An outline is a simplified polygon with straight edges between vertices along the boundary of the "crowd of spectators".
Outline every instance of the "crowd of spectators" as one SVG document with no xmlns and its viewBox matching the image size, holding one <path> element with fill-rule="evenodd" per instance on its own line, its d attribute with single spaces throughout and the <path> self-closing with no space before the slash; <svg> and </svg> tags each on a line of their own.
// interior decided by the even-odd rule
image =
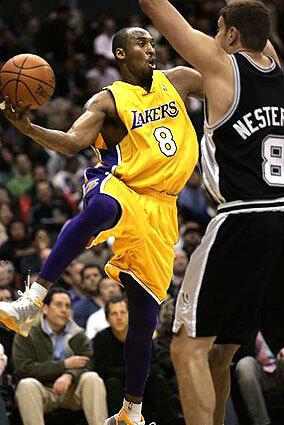
<svg viewBox="0 0 284 425">
<path fill-rule="evenodd" d="M 121 405 L 125 377 L 123 355 L 123 344 L 127 331 L 128 309 L 122 288 L 105 276 L 103 268 L 111 254 L 112 239 L 85 252 L 73 261 L 56 283 L 57 292 L 51 293 L 45 302 L 44 317 L 26 339 L 0 327 L 0 423 L 4 425 L 21 423 L 15 414 L 14 391 L 24 425 L 43 424 L 43 414 L 61 408 L 83 409 L 89 424 L 102 424 L 107 411 L 113 415 Z M 96 164 L 97 160 L 91 148 L 81 152 L 75 157 L 68 158 L 40 147 L 19 133 L 1 116 L 0 120 L 0 300 L 13 301 L 23 290 L 28 273 L 33 278 L 47 257 L 62 226 L 81 209 L 81 189 L 85 168 Z M 158 69 L 167 69 L 177 65 L 186 65 L 142 14 L 130 16 L 126 21 L 111 15 L 111 10 L 105 11 L 93 21 L 76 6 L 77 1 L 58 1 L 57 8 L 44 18 L 35 15 L 32 0 L 19 1 L 17 14 L 0 21 L 0 65 L 16 54 L 28 52 L 40 55 L 50 63 L 56 73 L 56 87 L 54 95 L 49 103 L 31 114 L 33 122 L 52 128 L 68 130 L 75 119 L 80 115 L 87 100 L 103 87 L 120 78 L 111 51 L 112 34 L 123 26 L 141 26 L 148 29 L 156 39 Z M 176 380 L 169 353 L 174 302 L 183 278 L 186 267 L 192 253 L 199 243 L 209 221 L 217 209 L 205 191 L 200 172 L 197 168 L 178 199 L 180 238 L 176 247 L 173 275 L 167 300 L 161 308 L 160 319 L 153 343 L 153 359 L 145 396 L 144 414 L 148 423 L 152 421 L 160 425 L 183 424 Z M 276 381 L 268 378 L 269 385 L 263 384 L 266 371 L 253 350 L 250 356 L 240 360 L 236 367 L 236 379 L 239 383 L 243 409 L 247 408 L 247 422 L 239 422 L 230 402 L 226 425 L 242 423 L 269 424 L 271 420 L 262 394 L 277 386 L 278 393 L 283 391 L 281 405 L 284 401 L 283 353 L 281 349 L 273 356 L 275 369 L 279 371 Z M 213 36 L 216 31 L 218 12 L 224 1 L 204 0 L 173 0 L 174 4 L 195 27 Z M 271 38 L 282 61 L 284 57 L 284 5 L 282 0 L 266 1 L 270 8 L 272 24 Z M 200 141 L 202 135 L 203 114 L 201 101 L 189 98 L 186 105 Z M 30 392 L 40 405 L 35 409 L 28 402 Z M 258 397 L 254 406 L 251 401 L 253 391 L 257 388 Z M 255 413 L 262 411 L 261 423 Z M 68 389 L 68 396 L 64 397 L 63 387 Z M 49 402 L 43 406 L 42 397 Z"/>
</svg>

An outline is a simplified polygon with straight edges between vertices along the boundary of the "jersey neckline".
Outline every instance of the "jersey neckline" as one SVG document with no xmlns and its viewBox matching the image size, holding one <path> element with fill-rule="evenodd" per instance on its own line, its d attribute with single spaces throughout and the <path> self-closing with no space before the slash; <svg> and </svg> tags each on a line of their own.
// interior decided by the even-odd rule
<svg viewBox="0 0 284 425">
<path fill-rule="evenodd" d="M 130 91 L 141 92 L 142 95 L 148 95 L 155 92 L 156 90 L 155 82 L 155 78 L 156 72 L 159 70 L 154 70 L 153 73 L 152 82 L 150 91 L 145 90 L 144 88 L 138 85 L 136 85 L 119 80 L 116 81 L 112 84 L 118 83 L 122 84 L 128 87 Z"/>
<path fill-rule="evenodd" d="M 266 56 L 271 60 L 271 64 L 267 67 L 264 67 L 256 63 L 247 53 L 243 52 L 237 52 L 246 58 L 250 63 L 253 66 L 259 71 L 265 73 L 266 73 L 270 72 L 274 70 L 276 66 L 276 62 L 275 61 L 271 56 L 267 55 Z"/>
</svg>

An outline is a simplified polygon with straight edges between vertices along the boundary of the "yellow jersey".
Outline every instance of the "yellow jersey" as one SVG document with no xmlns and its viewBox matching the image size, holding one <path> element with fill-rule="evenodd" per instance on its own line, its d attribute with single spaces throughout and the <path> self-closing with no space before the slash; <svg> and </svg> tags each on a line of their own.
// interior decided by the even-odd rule
<svg viewBox="0 0 284 425">
<path fill-rule="evenodd" d="M 152 85 L 149 92 L 139 86 L 132 85 L 121 81 L 117 81 L 107 88 L 113 95 L 119 117 L 127 129 L 127 134 L 120 143 L 108 150 L 100 134 L 94 147 L 100 159 L 99 167 L 104 166 L 115 176 L 133 190 L 140 194 L 147 194 L 149 190 L 176 196 L 181 191 L 191 174 L 198 160 L 198 146 L 196 134 L 188 115 L 183 101 L 176 89 L 161 71 L 154 71 Z M 87 173 L 87 179 L 93 178 L 90 168 Z"/>
</svg>

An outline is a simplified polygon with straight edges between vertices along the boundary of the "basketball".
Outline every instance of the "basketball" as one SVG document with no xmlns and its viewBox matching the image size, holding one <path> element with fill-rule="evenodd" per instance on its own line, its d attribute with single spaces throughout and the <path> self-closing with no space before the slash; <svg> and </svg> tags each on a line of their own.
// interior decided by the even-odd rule
<svg viewBox="0 0 284 425">
<path fill-rule="evenodd" d="M 31 109 L 36 109 L 48 102 L 52 95 L 55 87 L 55 78 L 53 70 L 47 62 L 42 58 L 33 54 L 20 54 L 8 60 L 1 69 L 0 74 L 0 84 L 2 97 L 9 100 L 13 106 L 19 106 Z"/>
</svg>

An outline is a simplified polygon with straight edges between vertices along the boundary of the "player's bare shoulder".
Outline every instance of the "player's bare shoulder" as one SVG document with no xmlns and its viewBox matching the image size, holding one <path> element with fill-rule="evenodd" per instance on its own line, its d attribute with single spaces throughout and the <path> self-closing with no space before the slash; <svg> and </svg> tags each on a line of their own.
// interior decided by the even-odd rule
<svg viewBox="0 0 284 425">
<path fill-rule="evenodd" d="M 168 70 L 162 71 L 169 80 L 174 86 L 184 101 L 188 95 L 196 98 L 203 99 L 203 80 L 201 74 L 197 71 L 191 68 L 184 66 L 179 66 Z"/>
<path fill-rule="evenodd" d="M 115 101 L 112 94 L 109 90 L 105 89 L 97 93 L 88 100 L 85 106 L 85 111 L 95 112 L 99 109 L 104 112 L 106 117 L 110 119 L 114 119 L 118 118 L 118 115 L 115 103 Z"/>
</svg>

